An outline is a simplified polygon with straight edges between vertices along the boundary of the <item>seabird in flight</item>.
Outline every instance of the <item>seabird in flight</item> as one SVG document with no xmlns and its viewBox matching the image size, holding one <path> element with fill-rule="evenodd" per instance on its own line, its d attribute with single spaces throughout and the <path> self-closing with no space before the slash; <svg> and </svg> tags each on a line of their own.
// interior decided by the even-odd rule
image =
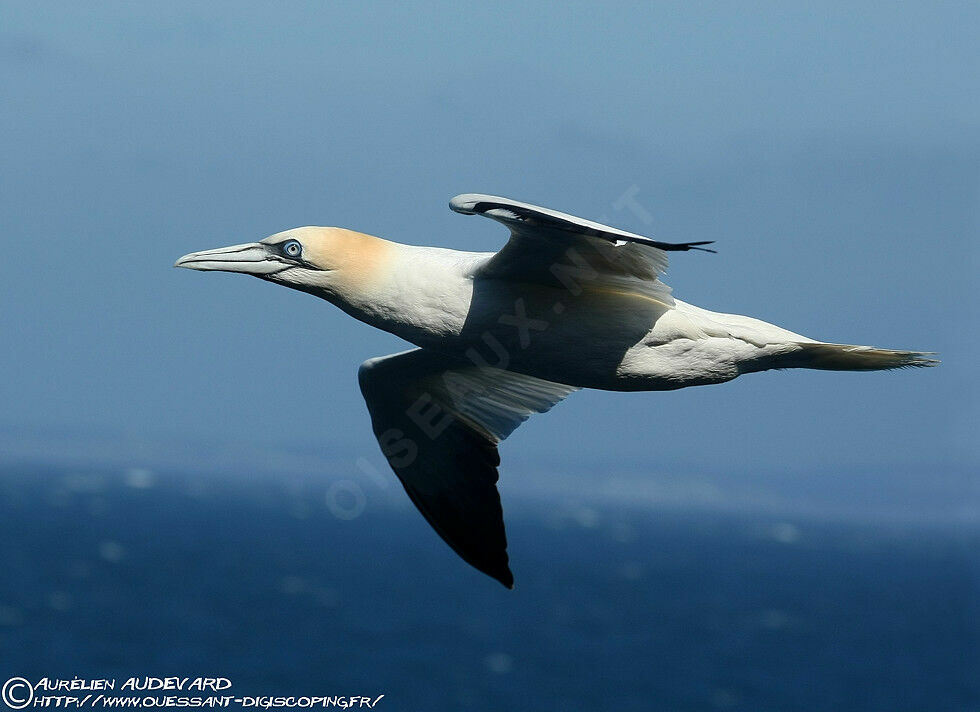
<svg viewBox="0 0 980 712">
<path fill-rule="evenodd" d="M 512 588 L 501 505 L 497 490 L 498 444 L 532 414 L 544 412 L 575 390 L 654 391 L 725 382 L 745 373 L 774 369 L 875 370 L 936 365 L 927 353 L 820 342 L 751 317 L 708 311 L 675 299 L 661 279 L 670 251 L 706 250 L 707 242 L 666 243 L 537 206 L 491 195 L 465 194 L 451 199 L 450 208 L 460 214 L 488 216 L 509 228 L 511 238 L 498 253 L 484 253 L 400 244 L 338 227 L 301 227 L 281 232 L 260 241 L 185 255 L 176 262 L 177 267 L 245 273 L 321 297 L 359 320 L 407 340 L 418 348 L 365 361 L 359 369 L 359 381 L 381 449 L 413 502 L 436 531 L 466 562 Z"/>
</svg>

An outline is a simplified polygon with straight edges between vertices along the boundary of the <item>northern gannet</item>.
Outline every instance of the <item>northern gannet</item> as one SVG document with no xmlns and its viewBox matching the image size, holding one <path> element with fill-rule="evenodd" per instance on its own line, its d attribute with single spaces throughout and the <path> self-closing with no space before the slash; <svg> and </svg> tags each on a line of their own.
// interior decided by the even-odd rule
<svg viewBox="0 0 980 712">
<path fill-rule="evenodd" d="M 706 250 L 708 242 L 666 243 L 537 206 L 491 195 L 465 194 L 450 200 L 451 210 L 490 217 L 510 228 L 509 242 L 496 254 L 400 244 L 338 227 L 299 227 L 255 242 L 188 254 L 176 261 L 176 267 L 245 273 L 323 298 L 359 320 L 403 338 L 419 348 L 364 361 L 359 370 L 359 382 L 380 448 L 409 496 L 437 533 L 468 563 L 512 589 L 501 503 L 497 489 L 498 444 L 532 414 L 544 412 L 575 390 L 588 388 L 623 391 L 667 390 L 728 381 L 744 373 L 775 369 L 875 370 L 938 364 L 926 353 L 820 342 L 751 317 L 708 311 L 675 299 L 661 279 L 669 251 Z"/>
</svg>

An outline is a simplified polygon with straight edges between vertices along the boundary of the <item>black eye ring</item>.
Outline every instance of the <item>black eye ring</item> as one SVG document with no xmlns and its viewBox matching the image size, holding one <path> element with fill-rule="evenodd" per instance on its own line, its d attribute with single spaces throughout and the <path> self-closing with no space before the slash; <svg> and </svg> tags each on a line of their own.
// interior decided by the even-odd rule
<svg viewBox="0 0 980 712">
<path fill-rule="evenodd" d="M 302 252 L 302 244 L 296 240 L 289 240 L 281 244 L 281 248 L 284 255 L 290 258 L 299 258 Z"/>
</svg>

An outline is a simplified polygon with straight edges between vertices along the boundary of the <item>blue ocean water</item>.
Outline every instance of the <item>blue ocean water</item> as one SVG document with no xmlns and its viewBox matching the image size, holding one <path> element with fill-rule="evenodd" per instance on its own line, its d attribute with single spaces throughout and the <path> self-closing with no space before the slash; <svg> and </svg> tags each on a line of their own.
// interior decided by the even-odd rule
<svg viewBox="0 0 980 712">
<path fill-rule="evenodd" d="M 0 470 L 0 678 L 126 678 L 132 676 L 224 676 L 238 695 L 385 695 L 375 709 L 400 710 L 934 710 L 980 710 L 980 614 L 976 530 L 960 526 L 862 524 L 624 506 L 577 505 L 574 509 L 539 500 L 505 501 L 515 591 L 508 591 L 459 561 L 412 509 L 353 502 L 340 513 L 324 505 L 324 488 L 287 486 L 273 478 L 208 479 L 177 472 L 101 472 L 21 467 Z"/>
</svg>

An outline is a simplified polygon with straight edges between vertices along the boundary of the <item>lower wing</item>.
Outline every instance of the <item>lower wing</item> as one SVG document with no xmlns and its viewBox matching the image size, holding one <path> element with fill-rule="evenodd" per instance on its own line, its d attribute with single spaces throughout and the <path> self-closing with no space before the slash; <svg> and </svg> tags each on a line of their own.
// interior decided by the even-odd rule
<svg viewBox="0 0 980 712">
<path fill-rule="evenodd" d="M 481 367 L 441 353 L 418 349 L 366 361 L 359 369 L 359 380 L 380 448 L 414 504 L 441 537 L 467 562 L 512 589 L 513 576 L 509 568 L 502 511 L 497 487 L 499 456 L 496 445 L 532 414 L 546 411 L 577 388 L 490 367 Z"/>
</svg>

